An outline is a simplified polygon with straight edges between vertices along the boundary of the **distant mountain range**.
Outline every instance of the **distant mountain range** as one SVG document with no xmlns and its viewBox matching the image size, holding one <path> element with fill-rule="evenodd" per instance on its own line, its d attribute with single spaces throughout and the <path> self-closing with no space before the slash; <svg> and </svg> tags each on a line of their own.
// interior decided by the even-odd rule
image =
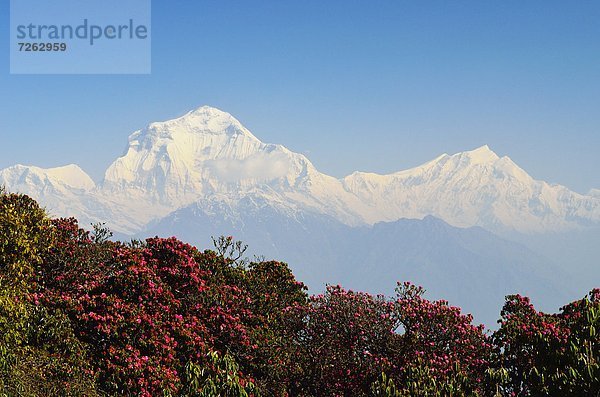
<svg viewBox="0 0 600 397">
<path fill-rule="evenodd" d="M 485 313 L 491 304 L 500 307 L 502 294 L 516 292 L 529 293 L 551 308 L 555 302 L 565 302 L 577 285 L 568 282 L 575 269 L 556 264 L 518 243 L 507 241 L 559 233 L 593 233 L 600 228 L 600 191 L 593 189 L 586 195 L 575 193 L 562 186 L 535 180 L 507 157 L 499 157 L 487 146 L 452 155 L 444 154 L 419 167 L 387 175 L 360 172 L 338 179 L 319 172 L 307 158 L 280 145 L 263 143 L 230 114 L 205 105 L 175 120 L 153 123 L 131 135 L 124 155 L 113 162 L 102 181 L 96 183 L 77 165 L 48 169 L 18 165 L 0 171 L 0 182 L 10 190 L 26 193 L 39 200 L 55 216 L 76 216 L 83 226 L 104 221 L 121 236 L 174 235 L 193 243 L 208 244 L 210 235 L 231 234 L 249 242 L 254 252 L 288 260 L 300 279 L 319 290 L 326 281 L 376 292 L 390 292 L 396 281 L 409 279 L 421 283 L 436 296 L 443 297 L 476 313 Z M 598 272 L 590 275 L 595 282 L 600 281 Z M 576 290 L 576 296 L 587 292 Z"/>
<path fill-rule="evenodd" d="M 573 276 L 550 260 L 517 243 L 503 239 L 479 227 L 463 228 L 454 227 L 439 219 L 429 216 L 421 220 L 403 219 L 392 222 L 381 222 L 371 226 L 350 227 L 330 217 L 302 211 L 282 211 L 257 198 L 246 197 L 233 205 L 216 202 L 190 205 L 153 224 L 138 236 L 169 236 L 174 234 L 201 247 L 211 247 L 210 235 L 232 235 L 249 245 L 249 256 L 255 255 L 281 259 L 290 263 L 297 277 L 313 287 L 313 291 L 321 289 L 324 283 L 339 284 L 352 289 L 393 295 L 397 281 L 409 281 L 426 287 L 430 297 L 445 299 L 474 314 L 477 320 L 491 326 L 497 318 L 505 295 L 517 292 L 530 297 L 545 310 L 556 310 L 559 305 L 581 294 L 575 287 Z"/>
</svg>

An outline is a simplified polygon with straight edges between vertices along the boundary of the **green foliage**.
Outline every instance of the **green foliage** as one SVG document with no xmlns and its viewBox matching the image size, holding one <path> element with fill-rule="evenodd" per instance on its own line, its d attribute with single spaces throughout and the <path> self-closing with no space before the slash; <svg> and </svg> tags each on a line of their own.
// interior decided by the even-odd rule
<svg viewBox="0 0 600 397">
<path fill-rule="evenodd" d="M 35 265 L 40 263 L 43 252 L 48 249 L 49 243 L 47 234 L 49 225 L 44 210 L 40 208 L 36 202 L 29 197 L 21 195 L 0 193 L 0 292 L 21 296 L 27 292 L 34 271 Z"/>
<path fill-rule="evenodd" d="M 301 283 L 296 281 L 290 269 L 285 263 L 273 261 L 263 261 L 250 263 L 243 282 L 250 298 L 250 309 L 254 314 L 253 321 L 251 325 L 252 355 L 252 360 L 247 360 L 243 368 L 253 374 L 258 385 L 265 390 L 269 390 L 271 395 L 284 395 L 292 378 L 299 376 L 298 359 L 294 335 L 304 326 L 300 311 L 308 305 L 308 297 L 305 286 Z"/>
<path fill-rule="evenodd" d="M 39 262 L 41 252 L 44 248 L 44 234 L 47 224 L 45 213 L 30 197 L 0 192 L 0 390 L 19 390 L 27 387 L 22 380 L 29 368 L 20 366 L 27 352 L 24 346 L 29 318 L 28 304 L 26 299 L 34 273 L 34 264 Z"/>
<path fill-rule="evenodd" d="M 397 395 L 405 397 L 413 396 L 416 397 L 436 397 L 455 396 L 472 397 L 479 396 L 480 392 L 474 387 L 472 381 L 466 372 L 462 371 L 458 362 L 450 374 L 441 379 L 433 373 L 429 366 L 423 360 L 419 359 L 415 364 L 410 366 L 407 371 L 407 379 Z"/>
<path fill-rule="evenodd" d="M 243 380 L 239 375 L 239 367 L 234 358 L 227 354 L 221 357 L 217 352 L 210 352 L 207 356 L 207 363 L 202 366 L 191 362 L 186 365 L 185 374 L 183 381 L 184 385 L 180 394 L 181 397 L 260 397 L 260 392 L 253 382 Z"/>
<path fill-rule="evenodd" d="M 43 210 L 29 197 L 0 191 L 0 395 L 13 396 L 50 396 L 54 395 L 67 396 L 95 396 L 94 382 L 87 364 L 85 347 L 74 337 L 69 319 L 61 313 L 50 311 L 38 305 L 35 299 L 37 273 L 44 257 L 52 246 L 53 238 L 51 225 Z"/>
<path fill-rule="evenodd" d="M 475 397 L 481 395 L 471 389 L 467 377 L 457 367 L 454 375 L 441 381 L 439 381 L 422 360 L 418 360 L 407 372 L 407 379 L 401 386 L 397 386 L 393 379 L 382 373 L 379 379 L 371 385 L 370 397 L 445 397 L 449 396 L 466 397 Z"/>
<path fill-rule="evenodd" d="M 18 358 L 13 369 L 12 377 L 7 384 L 5 391 L 10 391 L 7 395 L 32 396 L 97 396 L 94 378 L 85 345 L 74 336 L 71 323 L 65 315 L 59 312 L 52 312 L 41 306 L 29 305 L 29 322 Z"/>
<path fill-rule="evenodd" d="M 387 376 L 384 372 L 382 372 L 379 379 L 372 383 L 370 393 L 370 397 L 402 397 L 402 394 L 398 390 L 393 380 Z"/>
</svg>

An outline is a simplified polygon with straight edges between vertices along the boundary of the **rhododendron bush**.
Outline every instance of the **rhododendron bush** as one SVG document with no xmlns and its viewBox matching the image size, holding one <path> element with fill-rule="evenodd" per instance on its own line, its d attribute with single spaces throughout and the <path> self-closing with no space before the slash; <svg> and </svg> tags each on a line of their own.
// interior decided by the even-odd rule
<svg viewBox="0 0 600 397">
<path fill-rule="evenodd" d="M 598 323 L 600 316 L 600 290 L 591 291 L 587 296 L 562 308 L 558 314 L 538 313 L 525 296 L 508 296 L 497 330 L 493 333 L 473 324 L 472 317 L 443 301 L 429 301 L 421 287 L 399 282 L 395 297 L 382 297 L 329 285 L 323 294 L 309 297 L 303 284 L 297 281 L 287 265 L 276 261 L 248 261 L 243 258 L 244 246 L 229 236 L 215 240 L 215 249 L 201 251 L 174 238 L 153 238 L 125 243 L 109 241 L 110 233 L 99 225 L 91 233 L 82 229 L 75 219 L 49 219 L 34 201 L 25 196 L 0 192 L 0 395 L 57 396 L 129 395 L 134 396 L 525 396 L 555 395 L 592 396 L 600 394 Z"/>
<path fill-rule="evenodd" d="M 500 370 L 492 371 L 502 381 L 501 387 L 505 395 L 551 395 L 596 396 L 600 395 L 600 345 L 597 333 L 600 329 L 600 290 L 594 289 L 583 299 L 567 305 L 557 314 L 547 314 L 536 311 L 528 298 L 517 295 L 509 296 L 503 309 L 500 329 L 494 333 L 495 344 L 501 350 L 496 361 L 500 364 Z"/>
</svg>

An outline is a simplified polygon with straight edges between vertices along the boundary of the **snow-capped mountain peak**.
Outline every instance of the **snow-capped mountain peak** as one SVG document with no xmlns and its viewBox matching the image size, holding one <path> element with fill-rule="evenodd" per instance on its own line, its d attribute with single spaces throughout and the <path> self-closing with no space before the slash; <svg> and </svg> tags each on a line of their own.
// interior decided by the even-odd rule
<svg viewBox="0 0 600 397">
<path fill-rule="evenodd" d="M 130 136 L 125 154 L 114 162 L 105 173 L 103 187 L 113 192 L 126 189 L 133 189 L 145 192 L 150 195 L 157 195 L 156 199 L 162 202 L 170 203 L 176 197 L 184 197 L 193 196 L 211 187 L 201 183 L 210 178 L 210 166 L 207 162 L 219 160 L 243 160 L 257 153 L 266 151 L 264 145 L 230 114 L 208 106 L 203 106 L 180 117 L 172 120 L 151 123 L 146 128 L 136 131 Z"/>
<path fill-rule="evenodd" d="M 256 137 L 248 130 L 235 118 L 230 114 L 213 107 L 207 106 L 203 106 L 191 111 L 180 117 L 168 121 L 151 123 L 146 129 L 141 131 L 147 133 L 154 135 L 161 135 L 175 139 L 182 134 L 195 134 L 226 135 L 232 137 L 240 135 L 256 140 Z"/>
<path fill-rule="evenodd" d="M 495 152 L 490 149 L 488 145 L 484 145 L 475 149 L 457 153 L 452 155 L 444 154 L 429 162 L 415 168 L 417 169 L 438 169 L 442 172 L 455 172 L 458 170 L 462 170 L 475 167 L 494 167 L 501 159 Z M 413 171 L 414 169 L 406 171 Z"/>
<path fill-rule="evenodd" d="M 115 161 L 107 170 L 101 188 L 101 193 L 121 202 L 135 202 L 155 208 L 150 212 L 160 215 L 190 204 L 209 195 L 241 194 L 259 189 L 269 195 L 272 200 L 283 200 L 283 192 L 299 193 L 304 204 L 324 207 L 320 200 L 306 197 L 307 191 L 315 187 L 333 183 L 341 190 L 337 179 L 320 174 L 305 156 L 292 152 L 280 145 L 262 143 L 230 114 L 211 107 L 204 106 L 173 120 L 152 123 L 130 135 L 126 153 Z M 330 189 L 319 189 L 320 193 Z"/>
<path fill-rule="evenodd" d="M 85 190 L 90 190 L 94 188 L 95 184 L 91 177 L 76 164 L 70 164 L 65 166 L 46 169 L 47 175 L 61 181 L 70 187 Z"/>
<path fill-rule="evenodd" d="M 490 149 L 488 145 L 484 145 L 473 150 L 460 153 L 458 155 L 465 158 L 469 159 L 471 164 L 475 164 L 492 163 L 498 160 L 499 156 L 495 152 Z"/>
<path fill-rule="evenodd" d="M 27 166 L 18 164 L 0 171 L 0 180 L 10 186 L 20 186 L 28 188 L 33 185 L 44 186 L 63 187 L 85 191 L 93 189 L 95 184 L 91 177 L 87 174 L 78 166 L 74 164 L 58 167 L 46 169 L 34 166 Z"/>
</svg>

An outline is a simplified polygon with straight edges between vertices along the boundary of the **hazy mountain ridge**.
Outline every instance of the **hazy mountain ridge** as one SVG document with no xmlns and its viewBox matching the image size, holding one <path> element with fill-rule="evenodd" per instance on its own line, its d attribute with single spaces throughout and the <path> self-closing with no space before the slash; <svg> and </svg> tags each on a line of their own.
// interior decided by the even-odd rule
<svg viewBox="0 0 600 397">
<path fill-rule="evenodd" d="M 245 197 L 238 200 L 204 200 L 174 212 L 140 233 L 139 237 L 151 235 L 168 236 L 173 234 L 202 248 L 211 248 L 210 235 L 232 234 L 249 245 L 249 256 L 260 255 L 285 261 L 290 265 L 299 279 L 307 283 L 313 292 L 322 291 L 326 283 L 339 284 L 352 289 L 393 295 L 396 281 L 409 281 L 426 286 L 432 297 L 444 298 L 474 314 L 477 320 L 492 326 L 506 294 L 519 293 L 530 297 L 545 310 L 556 310 L 561 302 L 576 297 L 577 291 L 571 277 L 548 259 L 517 243 L 503 239 L 479 227 L 463 228 L 454 227 L 439 219 L 429 216 L 422 220 L 404 219 L 367 226 L 351 227 L 324 215 L 276 205 L 256 197 Z"/>
</svg>

